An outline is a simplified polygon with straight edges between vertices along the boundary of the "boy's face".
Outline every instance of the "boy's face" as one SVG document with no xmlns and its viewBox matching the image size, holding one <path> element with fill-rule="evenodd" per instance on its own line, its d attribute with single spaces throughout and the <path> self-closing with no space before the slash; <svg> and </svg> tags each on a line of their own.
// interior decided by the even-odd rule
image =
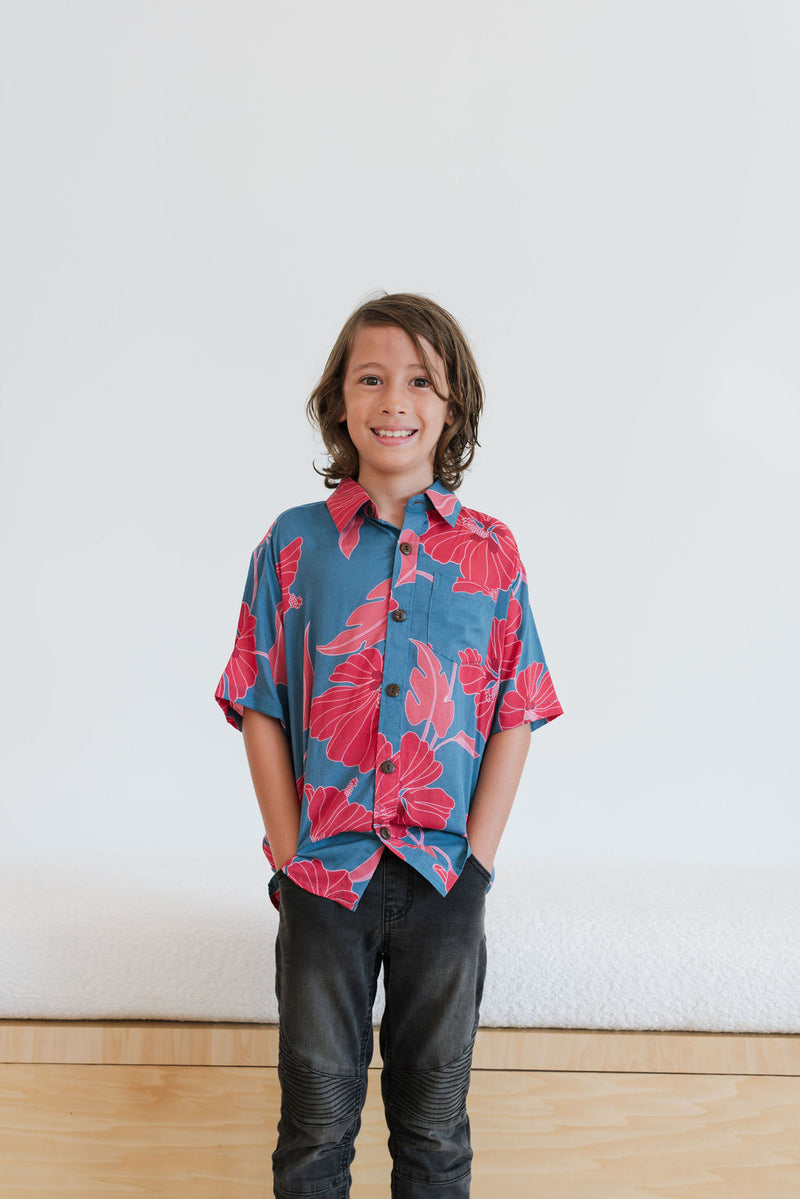
<svg viewBox="0 0 800 1199">
<path fill-rule="evenodd" d="M 433 391 L 432 382 L 443 392 L 447 391 L 446 371 L 442 360 L 425 339 L 420 339 L 436 375 L 431 380 L 410 337 L 398 326 L 360 326 L 356 332 L 345 371 L 343 385 L 346 425 L 359 457 L 359 482 L 369 491 L 372 483 L 397 485 L 399 490 L 410 495 L 424 490 L 432 484 L 435 449 L 444 427 L 453 420 L 451 405 Z M 395 436 L 381 437 L 380 431 L 394 430 Z M 408 436 L 395 435 L 405 430 L 411 431 Z"/>
</svg>

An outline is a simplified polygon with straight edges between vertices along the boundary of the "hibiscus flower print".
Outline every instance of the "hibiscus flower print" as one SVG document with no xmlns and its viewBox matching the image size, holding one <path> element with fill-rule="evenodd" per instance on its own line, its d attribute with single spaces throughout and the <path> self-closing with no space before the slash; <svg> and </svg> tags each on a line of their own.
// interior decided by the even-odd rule
<svg viewBox="0 0 800 1199">
<path fill-rule="evenodd" d="M 521 621 L 521 609 L 519 603 L 512 597 L 507 617 L 503 619 L 495 618 L 492 623 L 485 661 L 476 649 L 468 648 L 459 652 L 459 681 L 465 694 L 474 696 L 478 732 L 485 739 L 489 735 L 501 681 L 514 678 L 522 649 L 522 642 L 515 636 Z"/>
<path fill-rule="evenodd" d="M 232 704 L 242 699 L 257 680 L 258 669 L 255 648 L 255 637 L 256 619 L 246 602 L 241 604 L 234 649 L 222 677 L 218 691 L 223 687 L 223 680 L 227 685 L 227 697 Z"/>
<path fill-rule="evenodd" d="M 408 824 L 424 828 L 443 829 L 454 806 L 454 798 L 443 789 L 433 785 L 440 778 L 443 768 L 441 763 L 437 761 L 430 746 L 413 731 L 408 731 L 401 737 L 400 760 L 400 803 L 405 811 Z"/>
<path fill-rule="evenodd" d="M 496 601 L 499 590 L 508 588 L 517 577 L 519 566 L 518 548 L 512 534 L 505 524 L 477 511 L 461 507 L 455 528 L 440 520 L 432 521 L 420 541 L 424 551 L 437 562 L 457 564 L 461 575 L 453 584 L 453 592 L 484 593 Z"/>
<path fill-rule="evenodd" d="M 516 680 L 515 689 L 505 694 L 498 716 L 501 729 L 511 728 L 523 722 L 530 722 L 540 719 L 551 720 L 562 713 L 562 708 L 557 698 L 549 672 L 541 662 L 535 662 L 520 672 Z"/>
<path fill-rule="evenodd" d="M 336 684 L 312 699 L 310 719 L 310 735 L 320 741 L 328 740 L 326 751 L 328 759 L 356 767 L 364 774 L 373 767 L 380 706 L 383 657 L 379 651 L 371 647 L 348 657 L 334 668 L 329 681 Z"/>
<path fill-rule="evenodd" d="M 349 796 L 356 785 L 357 779 L 353 778 L 344 790 L 334 787 L 324 786 L 313 788 L 309 785 L 304 789 L 308 805 L 308 818 L 311 824 L 311 840 L 316 841 L 325 839 L 339 833 L 355 831 L 372 831 L 372 813 L 359 803 L 349 801 Z"/>
<path fill-rule="evenodd" d="M 319 896 L 332 899 L 352 910 L 356 905 L 358 897 L 352 886 L 352 878 L 350 872 L 342 869 L 327 869 L 318 859 L 305 859 L 288 863 L 284 868 L 284 873 L 299 886 Z"/>
<path fill-rule="evenodd" d="M 276 570 L 276 574 L 281 590 L 281 597 L 276 604 L 275 615 L 276 638 L 267 654 L 274 683 L 287 685 L 284 618 L 286 612 L 302 607 L 302 597 L 292 592 L 291 587 L 295 580 L 301 559 L 303 539 L 298 536 L 281 551 Z"/>
</svg>

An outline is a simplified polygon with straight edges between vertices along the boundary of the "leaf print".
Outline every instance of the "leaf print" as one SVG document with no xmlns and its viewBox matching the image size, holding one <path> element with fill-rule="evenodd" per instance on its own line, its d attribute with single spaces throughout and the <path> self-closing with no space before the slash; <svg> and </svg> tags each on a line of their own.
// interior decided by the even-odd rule
<svg viewBox="0 0 800 1199">
<path fill-rule="evenodd" d="M 450 515 L 455 510 L 459 503 L 458 497 L 452 493 L 448 495 L 439 494 L 435 501 L 436 507 L 441 516 L 446 517 Z"/>
<path fill-rule="evenodd" d="M 417 654 L 417 666 L 411 671 L 408 690 L 405 701 L 405 715 L 413 726 L 426 721 L 425 735 L 429 724 L 433 723 L 436 734 L 439 738 L 445 737 L 452 724 L 455 708 L 452 697 L 452 684 L 448 682 L 439 659 L 431 647 L 412 638 Z"/>
<path fill-rule="evenodd" d="M 363 651 L 349 656 L 344 662 L 337 664 L 330 676 L 330 680 L 338 685 L 329 688 L 312 700 L 309 731 L 311 736 L 321 741 L 330 739 L 326 751 L 329 760 L 356 767 L 363 773 L 374 767 L 376 738 L 378 725 L 383 659 L 381 652 L 371 647 Z"/>
<path fill-rule="evenodd" d="M 371 878 L 383 853 L 383 845 L 359 867 L 357 867 L 350 871 L 351 881 L 355 883 L 363 881 Z"/>
<path fill-rule="evenodd" d="M 388 614 L 399 606 L 397 600 L 390 596 L 391 586 L 391 579 L 386 579 L 374 587 L 367 595 L 367 602 L 359 606 L 348 616 L 345 629 L 329 642 L 317 647 L 320 653 L 334 655 L 348 654 L 375 645 L 385 639 Z"/>
<path fill-rule="evenodd" d="M 280 553 L 276 569 L 282 593 L 287 601 L 287 606 L 299 606 L 302 602 L 302 598 L 295 596 L 291 597 L 295 602 L 290 603 L 291 587 L 295 580 L 300 563 L 302 550 L 303 538 L 299 536 L 288 543 Z"/>
<path fill-rule="evenodd" d="M 353 478 L 344 478 L 326 502 L 336 527 L 339 531 L 338 546 L 345 558 L 349 559 L 359 543 L 361 528 L 363 524 L 363 516 L 359 510 L 368 495 Z"/>
<path fill-rule="evenodd" d="M 416 534 L 409 530 L 402 530 L 400 540 L 411 547 L 411 552 L 402 553 L 401 565 L 396 582 L 395 587 L 407 584 L 411 584 L 416 580 L 419 540 Z"/>
<path fill-rule="evenodd" d="M 352 519 L 341 533 L 339 539 L 339 547 L 344 556 L 349 559 L 359 543 L 360 533 L 361 527 L 363 523 L 363 517 L 361 513 L 357 513 Z"/>
<path fill-rule="evenodd" d="M 480 753 L 476 747 L 475 740 L 463 730 L 460 730 L 452 739 L 468 752 L 474 757 L 479 757 Z"/>
<path fill-rule="evenodd" d="M 459 877 L 451 868 L 435 863 L 433 869 L 443 881 L 446 892 L 449 892 Z"/>
<path fill-rule="evenodd" d="M 274 683 L 287 685 L 286 662 L 283 611 L 284 607 L 283 598 L 277 602 L 275 613 L 275 640 L 268 651 L 255 651 L 267 658 Z"/>
<path fill-rule="evenodd" d="M 303 657 L 303 730 L 307 731 L 309 727 L 311 703 L 313 692 L 314 670 L 309 651 L 309 639 L 310 621 L 305 627 Z"/>
</svg>

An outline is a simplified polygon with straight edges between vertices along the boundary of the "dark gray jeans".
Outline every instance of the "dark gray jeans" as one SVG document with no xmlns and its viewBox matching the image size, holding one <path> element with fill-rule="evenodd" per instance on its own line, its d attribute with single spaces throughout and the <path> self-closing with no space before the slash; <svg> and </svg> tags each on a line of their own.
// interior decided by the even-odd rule
<svg viewBox="0 0 800 1199">
<path fill-rule="evenodd" d="M 279 930 L 276 942 L 276 992 L 279 1001 L 281 1113 L 273 1162 L 274 1193 L 277 1199 L 311 1196 L 346 1199 L 350 1191 L 350 1170 L 366 1092 L 367 1069 L 373 1047 L 372 1010 L 381 962 L 387 1001 L 379 1035 L 384 1065 L 381 1080 L 392 1162 L 391 1196 L 398 1199 L 468 1199 L 472 1156 L 466 1101 L 486 965 L 484 911 L 489 872 L 472 856 L 446 898 L 394 854 L 386 850 L 355 912 L 304 890 L 281 873 Z"/>
</svg>

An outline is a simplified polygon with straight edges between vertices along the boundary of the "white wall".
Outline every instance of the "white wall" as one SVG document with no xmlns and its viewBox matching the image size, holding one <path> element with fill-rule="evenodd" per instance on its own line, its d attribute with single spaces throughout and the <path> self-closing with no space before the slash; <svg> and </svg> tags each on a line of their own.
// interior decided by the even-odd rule
<svg viewBox="0 0 800 1199">
<path fill-rule="evenodd" d="M 3 185 L 0 189 L 3 441 L 3 833 L 8 850 L 142 847 L 166 853 L 258 847 L 262 830 L 240 740 L 211 697 L 232 645 L 248 554 L 280 509 L 327 495 L 310 462 L 324 458 L 302 410 L 343 319 L 373 289 L 425 291 L 463 321 L 488 387 L 481 446 L 460 498 L 512 525 L 529 571 L 535 615 L 565 715 L 535 735 L 502 857 L 781 863 L 800 861 L 797 791 L 800 234 L 800 8 L 787 0 L 408 2 L 26 2 L 5 6 L 0 27 Z"/>
</svg>

